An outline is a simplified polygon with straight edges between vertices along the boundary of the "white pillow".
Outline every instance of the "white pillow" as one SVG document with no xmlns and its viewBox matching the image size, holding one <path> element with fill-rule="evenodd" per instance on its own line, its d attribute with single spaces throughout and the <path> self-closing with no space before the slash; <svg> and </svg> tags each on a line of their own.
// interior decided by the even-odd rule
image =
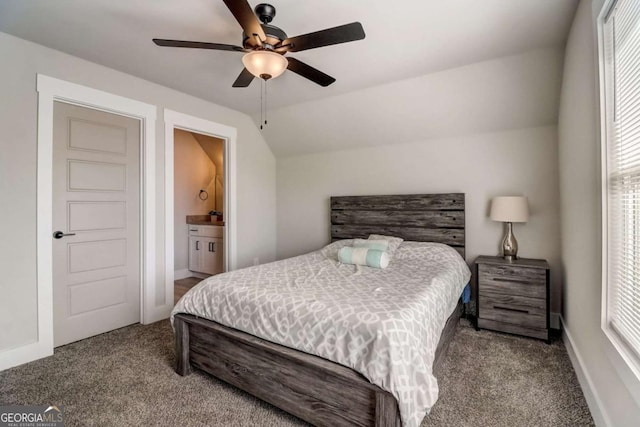
<svg viewBox="0 0 640 427">
<path fill-rule="evenodd" d="M 393 254 L 400 245 L 404 240 L 404 239 L 398 237 L 388 236 L 383 235 L 371 234 L 368 238 L 369 241 L 378 241 L 383 240 L 388 242 L 387 251 L 389 254 L 390 258 L 393 257 Z"/>
<path fill-rule="evenodd" d="M 378 250 L 383 251 L 387 251 L 389 248 L 389 241 L 380 239 L 380 240 L 357 239 L 353 239 L 352 247 L 357 248 L 364 248 Z"/>
</svg>

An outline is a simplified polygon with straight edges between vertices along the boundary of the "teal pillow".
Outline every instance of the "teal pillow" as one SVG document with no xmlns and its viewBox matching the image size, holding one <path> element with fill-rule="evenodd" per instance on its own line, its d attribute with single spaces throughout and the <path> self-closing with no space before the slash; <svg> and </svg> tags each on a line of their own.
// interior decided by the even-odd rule
<svg viewBox="0 0 640 427">
<path fill-rule="evenodd" d="M 362 247 L 358 248 L 345 246 L 338 251 L 338 258 L 341 263 L 349 264 L 364 265 L 375 268 L 379 268 L 383 269 L 387 267 L 389 263 L 389 257 L 386 252 L 379 250 Z"/>
</svg>

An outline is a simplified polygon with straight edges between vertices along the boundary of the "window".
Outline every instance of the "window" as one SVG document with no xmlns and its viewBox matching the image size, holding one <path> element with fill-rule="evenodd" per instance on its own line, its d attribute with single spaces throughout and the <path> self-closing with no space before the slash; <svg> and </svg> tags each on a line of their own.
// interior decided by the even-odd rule
<svg viewBox="0 0 640 427">
<path fill-rule="evenodd" d="M 618 0 L 606 17 L 602 27 L 604 112 L 603 135 L 603 225 L 604 229 L 603 250 L 603 276 L 604 280 L 603 307 L 603 328 L 625 359 L 639 372 L 640 364 L 640 0 Z"/>
</svg>

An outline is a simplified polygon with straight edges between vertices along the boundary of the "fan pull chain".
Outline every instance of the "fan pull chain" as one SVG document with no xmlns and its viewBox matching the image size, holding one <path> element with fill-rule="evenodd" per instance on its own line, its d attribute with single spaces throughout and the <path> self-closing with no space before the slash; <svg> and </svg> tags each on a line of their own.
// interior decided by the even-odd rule
<svg viewBox="0 0 640 427">
<path fill-rule="evenodd" d="M 260 90 L 261 94 L 260 101 L 261 107 L 260 126 L 261 131 L 263 128 L 263 123 L 262 125 L 264 113 L 263 104 L 264 106 L 263 97 L 263 92 L 264 80 L 261 79 L 261 85 Z"/>
<path fill-rule="evenodd" d="M 267 85 L 268 79 L 261 79 L 261 96 L 260 100 L 261 106 L 260 128 L 262 131 L 265 125 L 266 127 L 267 123 Z"/>
</svg>

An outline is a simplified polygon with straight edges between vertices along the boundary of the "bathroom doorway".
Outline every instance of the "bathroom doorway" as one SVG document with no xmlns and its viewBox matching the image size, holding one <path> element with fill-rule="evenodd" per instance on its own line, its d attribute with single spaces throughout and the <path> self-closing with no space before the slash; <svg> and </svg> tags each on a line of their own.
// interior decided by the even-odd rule
<svg viewBox="0 0 640 427">
<path fill-rule="evenodd" d="M 171 301 L 174 305 L 183 294 L 204 278 L 231 270 L 235 265 L 235 206 L 234 171 L 236 129 L 172 111 L 165 110 L 165 199 L 166 273 L 167 287 L 171 287 Z"/>
<path fill-rule="evenodd" d="M 180 129 L 174 129 L 174 268 L 175 274 L 174 303 L 189 289 L 204 278 L 224 272 L 224 151 L 225 141 L 220 138 Z"/>
</svg>

